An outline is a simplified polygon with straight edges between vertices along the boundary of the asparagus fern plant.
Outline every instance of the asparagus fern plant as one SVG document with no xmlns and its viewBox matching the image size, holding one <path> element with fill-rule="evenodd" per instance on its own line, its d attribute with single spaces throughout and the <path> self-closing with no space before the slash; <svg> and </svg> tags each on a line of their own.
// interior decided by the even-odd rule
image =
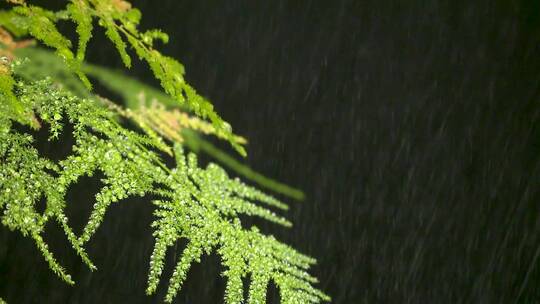
<svg viewBox="0 0 540 304">
<path fill-rule="evenodd" d="M 156 40 L 167 42 L 168 36 L 159 30 L 139 31 L 138 26 L 142 14 L 125 0 L 71 0 L 62 11 L 51 11 L 22 0 L 7 0 L 11 9 L 0 12 L 0 96 L 0 217 L 2 225 L 32 239 L 52 271 L 68 284 L 75 283 L 43 239 L 44 225 L 52 221 L 62 228 L 68 241 L 83 263 L 93 270 L 97 269 L 85 248 L 105 217 L 109 206 L 127 197 L 151 194 L 158 198 L 152 202 L 156 207 L 153 224 L 155 244 L 150 260 L 147 294 L 153 295 L 161 279 L 167 249 L 180 240 L 188 241 L 170 277 L 165 302 L 171 302 L 179 291 L 193 263 L 199 262 L 203 255 L 216 252 L 220 255 L 227 283 L 224 299 L 226 303 L 265 303 L 268 282 L 275 281 L 283 303 L 317 303 L 329 301 L 329 297 L 313 286 L 318 281 L 307 272 L 316 261 L 253 227 L 243 227 L 239 215 L 255 216 L 288 227 L 292 224 L 275 212 L 288 209 L 286 204 L 228 175 L 221 167 L 213 163 L 203 168 L 197 162 L 197 153 L 205 152 L 230 169 L 262 187 L 298 199 L 303 197 L 301 192 L 256 173 L 210 143 L 203 136 L 212 135 L 228 142 L 241 155 L 245 155 L 245 139 L 233 133 L 231 127 L 214 110 L 211 103 L 200 95 L 184 80 L 184 69 L 179 62 L 160 53 L 154 46 Z M 162 90 L 152 88 L 126 76 L 85 62 L 87 46 L 94 32 L 94 23 L 102 27 L 127 68 L 131 67 L 132 51 L 141 60 L 145 61 L 162 86 Z M 66 191 L 83 176 L 92 176 L 96 171 L 104 172 L 103 186 L 95 198 L 91 214 L 81 234 L 77 235 L 71 227 L 66 212 Z M 17 126 L 24 125 L 37 129 L 48 127 L 50 141 L 69 135 L 65 123 L 72 124 L 75 144 L 70 155 L 57 162 L 45 158 L 32 145 L 34 138 Z M 119 101 L 112 101 L 92 91 L 92 81 L 98 81 L 123 98 Z M 76 45 L 58 30 L 57 22 L 73 21 L 78 37 Z M 175 157 L 175 166 L 168 166 L 160 156 L 162 152 Z M 252 278 L 245 299 L 242 278 Z M 41 199 L 46 199 L 46 209 L 41 213 L 36 206 Z M 138 128 L 127 128 L 125 122 L 133 122 Z"/>
</svg>

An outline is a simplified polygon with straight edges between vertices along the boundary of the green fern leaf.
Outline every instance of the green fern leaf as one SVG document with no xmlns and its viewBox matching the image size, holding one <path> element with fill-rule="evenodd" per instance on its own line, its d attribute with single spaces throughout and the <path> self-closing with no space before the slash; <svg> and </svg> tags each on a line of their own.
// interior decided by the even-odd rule
<svg viewBox="0 0 540 304">
<path fill-rule="evenodd" d="M 45 45 L 55 49 L 57 53 L 66 63 L 79 77 L 84 84 L 89 88 L 92 86 L 81 70 L 81 63 L 75 59 L 75 56 L 71 50 L 71 41 L 69 40 L 60 33 L 55 24 L 57 20 L 57 16 L 52 12 L 36 6 L 18 6 L 12 9 L 18 16 L 13 18 L 13 22 L 25 31 L 27 31 L 34 37 L 45 44 Z M 82 36 L 81 40 L 84 46 L 88 43 L 84 41 L 87 37 Z M 88 30 L 81 30 L 84 32 Z"/>
<path fill-rule="evenodd" d="M 165 301 L 171 302 L 180 290 L 192 265 L 215 251 L 221 258 L 226 285 L 224 298 L 226 303 L 264 303 L 270 280 L 278 286 L 283 303 L 320 303 L 331 299 L 313 286 L 318 281 L 307 272 L 316 261 L 252 227 L 244 227 L 239 216 L 255 216 L 288 228 L 293 225 L 278 213 L 288 209 L 287 205 L 272 197 L 229 176 L 220 166 L 211 163 L 205 168 L 200 167 L 194 153 L 184 153 L 183 143 L 196 152 L 200 150 L 215 155 L 217 159 L 263 185 L 292 196 L 301 197 L 302 193 L 256 174 L 226 156 L 195 133 L 213 134 L 229 141 L 239 154 L 246 155 L 242 143 L 232 132 L 232 128 L 215 111 L 211 103 L 196 92 L 184 79 L 184 67 L 174 59 L 163 55 L 153 48 L 155 40 L 167 42 L 168 36 L 157 29 L 139 33 L 140 12 L 124 0 L 72 0 L 65 11 L 54 12 L 19 1 L 8 1 L 17 5 L 9 12 L 0 14 L 0 24 L 17 35 L 29 34 L 53 49 L 61 60 L 54 60 L 47 51 L 32 48 L 14 51 L 31 58 L 31 64 L 0 64 L 0 95 L 6 100 L 0 104 L 0 221 L 6 227 L 32 239 L 53 272 L 70 285 L 74 283 L 69 274 L 56 259 L 43 238 L 44 226 L 52 220 L 62 228 L 71 247 L 90 269 L 97 269 L 84 249 L 103 221 L 110 206 L 132 196 L 156 195 L 153 227 L 155 244 L 150 260 L 147 294 L 155 293 L 164 271 L 166 251 L 180 240 L 188 241 L 169 280 Z M 104 29 L 128 68 L 132 65 L 126 46 L 131 46 L 139 58 L 146 61 L 167 95 L 158 92 L 141 84 L 84 63 L 87 46 L 91 38 L 94 17 Z M 171 117 L 164 107 L 155 109 L 142 107 L 141 111 L 155 111 L 142 120 L 136 109 L 125 109 L 92 93 L 85 71 L 119 91 L 127 101 L 140 97 L 140 89 L 174 109 L 184 107 L 209 123 L 194 119 L 190 120 L 192 129 L 170 138 L 158 129 L 164 124 L 154 119 Z M 84 176 L 91 176 L 98 171 L 103 173 L 103 186 L 96 195 L 90 216 L 81 234 L 75 234 L 66 215 L 66 191 Z M 32 145 L 33 137 L 13 127 L 15 121 L 39 127 L 38 121 L 49 125 L 49 140 L 55 140 L 64 134 L 65 121 L 72 125 L 75 142 L 71 154 L 61 161 L 53 162 L 41 156 Z M 76 55 L 72 51 L 72 43 L 57 30 L 56 23 L 61 20 L 74 20 L 79 38 Z M 156 150 L 173 154 L 177 162 L 174 168 L 167 167 Z M 122 127 L 122 118 L 127 118 L 139 124 L 145 135 Z M 37 212 L 36 204 L 43 198 L 46 202 L 45 212 Z M 251 278 L 246 300 L 242 282 Z M 164 139 L 174 142 L 171 148 Z M 115 87 L 117 82 L 124 85 Z"/>
<path fill-rule="evenodd" d="M 228 177 L 224 171 L 216 165 L 210 164 L 206 170 L 199 168 L 194 154 L 189 154 L 186 159 L 182 147 L 178 145 L 174 148 L 178 166 L 171 174 L 176 182 L 172 187 L 173 192 L 160 193 L 170 199 L 166 201 L 160 200 L 154 202 L 158 208 L 155 214 L 158 218 L 154 223 L 156 242 L 151 259 L 147 293 L 152 294 L 156 289 L 163 269 L 166 248 L 172 246 L 178 239 L 188 239 L 188 244 L 181 256 L 169 281 L 169 287 L 165 300 L 170 303 L 180 288 L 192 264 L 199 261 L 204 254 L 208 254 L 216 248 L 226 269 L 223 274 L 227 279 L 225 299 L 227 303 L 243 303 L 243 288 L 242 279 L 251 274 L 252 280 L 249 292 L 249 303 L 263 303 L 266 296 L 266 289 L 269 281 L 274 280 L 285 295 L 296 298 L 300 303 L 329 301 L 328 296 L 310 286 L 317 281 L 305 271 L 315 261 L 276 241 L 273 237 L 264 236 L 256 229 L 244 230 L 238 218 L 239 214 L 253 215 L 289 227 L 290 223 L 273 212 L 253 204 L 255 200 L 280 209 L 287 209 L 286 205 L 259 191 Z"/>
<path fill-rule="evenodd" d="M 78 61 L 82 62 L 85 56 L 87 45 L 92 36 L 92 32 L 93 28 L 92 23 L 92 17 L 90 9 L 84 1 L 75 1 L 68 5 L 67 9 L 70 14 L 71 18 L 75 21 L 77 25 L 76 30 L 79 36 L 78 48 L 76 57 Z"/>
<path fill-rule="evenodd" d="M 12 23 L 22 31 L 26 31 L 46 45 L 55 49 L 57 53 L 78 76 L 89 89 L 91 84 L 81 69 L 81 64 L 92 30 L 92 19 L 97 17 L 99 25 L 105 29 L 106 35 L 118 51 L 123 62 L 126 67 L 131 67 L 131 58 L 127 51 L 126 39 L 140 59 L 146 61 L 154 75 L 160 82 L 163 88 L 179 105 L 186 104 L 192 112 L 204 119 L 208 119 L 218 131 L 224 135 L 238 153 L 245 157 L 247 153 L 242 146 L 234 142 L 231 126 L 222 119 L 214 110 L 212 104 L 201 96 L 190 86 L 184 80 L 184 68 L 180 63 L 172 58 L 165 56 L 153 48 L 154 40 L 168 41 L 168 35 L 158 30 L 152 30 L 141 33 L 137 28 L 141 17 L 140 11 L 132 7 L 127 1 L 119 0 L 72 0 L 65 12 L 55 13 L 36 6 L 26 5 L 23 1 L 11 11 L 17 14 Z M 55 24 L 59 19 L 71 18 L 77 25 L 76 29 L 79 36 L 79 45 L 76 57 L 71 50 L 71 42 L 58 31 Z"/>
<path fill-rule="evenodd" d="M 177 101 L 161 91 L 125 75 L 118 71 L 114 71 L 100 66 L 85 64 L 82 70 L 90 77 L 122 98 L 122 102 L 128 109 L 136 111 L 144 107 L 150 107 L 152 101 L 156 101 L 171 109 L 187 110 L 187 107 L 178 107 Z M 79 80 L 71 74 L 67 66 L 56 56 L 47 50 L 35 47 L 17 49 L 16 54 L 22 58 L 29 58 L 31 64 L 17 65 L 15 74 L 28 80 L 38 80 L 50 76 L 55 81 L 81 97 L 90 98 L 95 98 L 89 90 L 80 84 Z M 182 136 L 187 147 L 196 153 L 203 152 L 208 154 L 223 165 L 251 181 L 270 190 L 298 200 L 304 200 L 304 194 L 299 190 L 264 176 L 238 161 L 226 152 L 216 147 L 200 135 L 189 130 L 183 130 Z M 144 130 L 151 136 L 151 130 Z"/>
<path fill-rule="evenodd" d="M 117 29 L 115 27 L 114 21 L 105 19 L 101 19 L 100 23 L 106 30 L 106 34 L 109 39 L 114 45 L 119 53 L 122 60 L 125 66 L 129 68 L 131 67 L 131 58 L 127 51 L 127 46 Z"/>
<path fill-rule="evenodd" d="M 243 303 L 243 279 L 251 275 L 252 281 L 249 291 L 249 303 L 259 303 L 263 298 L 268 283 L 271 279 L 277 284 L 284 300 L 295 299 L 296 303 L 317 303 L 329 300 L 327 296 L 311 285 L 317 281 L 306 272 L 314 260 L 299 253 L 269 236 L 265 236 L 255 228 L 245 229 L 238 218 L 242 214 L 256 216 L 289 228 L 291 223 L 268 208 L 286 210 L 287 206 L 274 198 L 231 178 L 217 165 L 209 164 L 206 169 L 200 168 L 195 155 L 191 153 L 186 156 L 181 145 L 175 145 L 176 168 L 169 170 L 151 149 L 151 140 L 119 125 L 111 112 L 86 99 L 81 99 L 54 86 L 50 80 L 15 84 L 19 100 L 27 107 L 35 110 L 41 119 L 50 125 L 51 141 L 64 131 L 62 122 L 65 118 L 74 125 L 75 146 L 71 155 L 57 163 L 42 158 L 31 145 L 32 137 L 13 129 L 10 118 L 0 113 L 0 158 L 4 160 L 0 165 L 0 208 L 4 210 L 1 224 L 32 238 L 52 270 L 65 281 L 72 284 L 72 279 L 56 260 L 42 237 L 43 227 L 51 219 L 56 221 L 63 229 L 74 250 L 91 269 L 95 269 L 83 247 L 98 229 L 110 205 L 129 197 L 152 193 L 165 198 L 154 202 L 157 207 L 154 224 L 156 242 L 151 258 L 147 294 L 155 292 L 163 270 L 165 253 L 177 240 L 184 239 L 189 241 L 181 256 L 170 279 L 165 301 L 171 302 L 181 287 L 193 263 L 199 262 L 204 255 L 216 251 L 221 257 L 225 270 L 223 274 L 227 279 L 225 299 L 227 303 Z M 89 219 L 80 236 L 75 235 L 65 214 L 65 197 L 67 189 L 84 175 L 92 175 L 98 170 L 104 173 L 104 186 L 98 193 Z M 35 205 L 42 196 L 46 198 L 46 211 L 42 214 L 37 213 Z"/>
</svg>

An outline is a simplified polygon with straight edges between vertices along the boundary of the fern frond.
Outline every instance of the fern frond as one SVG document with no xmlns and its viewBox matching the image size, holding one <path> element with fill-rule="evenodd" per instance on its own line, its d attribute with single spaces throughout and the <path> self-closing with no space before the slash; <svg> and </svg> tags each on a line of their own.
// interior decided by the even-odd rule
<svg viewBox="0 0 540 304">
<path fill-rule="evenodd" d="M 67 239 L 82 261 L 92 270 L 96 268 L 84 248 L 100 226 L 110 206 L 128 197 L 155 194 L 163 198 L 153 202 L 156 206 L 154 228 L 155 245 L 150 261 L 147 294 L 154 293 L 161 278 L 167 249 L 180 240 L 188 241 L 170 279 L 165 301 L 170 303 L 179 291 L 193 263 L 199 262 L 203 256 L 215 252 L 220 255 L 226 280 L 225 303 L 244 303 L 243 279 L 251 278 L 247 303 L 264 303 L 268 283 L 273 280 L 279 288 L 283 303 L 320 303 L 331 299 L 312 285 L 318 281 L 307 272 L 316 261 L 254 228 L 242 227 L 241 215 L 254 216 L 287 227 L 293 224 L 272 210 L 287 210 L 288 206 L 274 198 L 227 175 L 223 169 L 212 163 L 202 169 L 193 153 L 184 153 L 182 143 L 195 152 L 204 151 L 259 184 L 300 199 L 303 193 L 255 173 L 203 139 L 199 135 L 212 135 L 228 141 L 241 155 L 245 155 L 245 139 L 234 134 L 231 127 L 215 112 L 211 103 L 200 95 L 184 79 L 184 68 L 178 61 L 162 54 L 154 48 L 155 41 L 168 42 L 168 36 L 157 29 L 139 33 L 140 12 L 125 0 L 71 0 L 65 11 L 53 12 L 20 0 L 6 0 L 16 5 L 10 12 L 0 12 L 0 24 L 16 36 L 28 34 L 56 51 L 56 58 L 47 51 L 27 47 L 30 40 L 17 42 L 0 27 L 0 43 L 7 60 L 0 64 L 0 94 L 4 101 L 0 104 L 0 220 L 3 225 L 33 239 L 52 271 L 69 284 L 74 282 L 49 249 L 42 235 L 46 223 L 53 220 L 63 229 Z M 94 20 L 102 27 L 128 68 L 132 63 L 127 48 L 131 47 L 140 59 L 147 62 L 166 94 L 110 71 L 84 63 L 85 52 L 92 36 Z M 97 194 L 89 219 L 80 235 L 75 234 L 65 213 L 67 190 L 83 176 L 91 176 L 98 171 L 104 173 L 103 186 Z M 32 146 L 33 137 L 14 128 L 14 121 L 38 128 L 45 122 L 49 127 L 49 140 L 55 140 L 63 134 L 66 120 L 73 125 L 75 143 L 72 154 L 57 163 L 44 158 Z M 128 107 L 124 108 L 92 93 L 87 73 L 122 95 Z M 61 19 L 75 22 L 78 39 L 76 55 L 72 49 L 72 42 L 59 32 L 56 25 Z M 156 149 L 175 155 L 176 167 L 169 169 L 157 154 Z M 137 123 L 145 134 L 129 130 L 120 125 L 122 117 Z M 45 212 L 37 212 L 36 203 L 43 198 L 46 202 Z M 20 60 L 11 61 L 16 57 L 30 58 L 31 64 L 20 64 Z"/>
<path fill-rule="evenodd" d="M 33 238 L 38 248 L 53 271 L 61 278 L 68 283 L 73 284 L 71 278 L 56 261 L 41 236 L 44 225 L 50 216 L 54 214 L 53 210 L 58 208 L 56 198 L 57 196 L 53 177 L 46 171 L 57 169 L 56 165 L 49 161 L 39 157 L 37 151 L 31 147 L 32 138 L 28 136 L 10 132 L 10 124 L 9 120 L 2 120 L 0 136 L 0 157 L 2 161 L 0 165 L 0 206 L 4 211 L 1 218 L 2 224 L 13 230 L 18 230 L 25 236 L 29 236 Z M 44 214 L 36 213 L 35 205 L 42 196 L 53 198 L 48 205 Z"/>
<path fill-rule="evenodd" d="M 55 220 L 63 229 L 74 250 L 91 269 L 95 268 L 84 250 L 84 246 L 98 229 L 110 205 L 131 196 L 139 196 L 148 193 L 160 195 L 164 199 L 154 201 L 156 219 L 152 224 L 156 241 L 150 261 L 147 293 L 154 293 L 162 275 L 166 250 L 181 239 L 188 241 L 170 279 L 165 301 L 171 302 L 181 287 L 193 263 L 199 262 L 203 256 L 215 251 L 221 256 L 227 281 L 225 299 L 228 304 L 244 302 L 242 279 L 250 276 L 252 280 L 249 291 L 249 303 L 262 303 L 270 279 L 278 285 L 284 301 L 290 303 L 317 303 L 329 300 L 327 296 L 311 285 L 317 281 L 306 272 L 314 260 L 277 241 L 273 237 L 264 235 L 255 228 L 244 229 L 238 215 L 256 216 L 286 227 L 292 226 L 290 222 L 266 207 L 287 210 L 287 205 L 228 176 L 223 169 L 212 163 L 201 169 L 193 152 L 186 155 L 180 143 L 173 146 L 177 166 L 172 170 L 165 166 L 156 153 L 151 150 L 150 140 L 144 136 L 124 128 L 115 121 L 114 113 L 90 100 L 80 98 L 53 85 L 50 79 L 30 83 L 22 81 L 16 84 L 17 98 L 27 107 L 34 110 L 42 120 L 50 125 L 51 141 L 63 132 L 63 121 L 68 120 L 74 127 L 75 144 L 71 155 L 56 163 L 41 157 L 31 145 L 32 137 L 13 129 L 11 118 L 0 112 L 0 202 L 2 224 L 32 238 L 52 270 L 67 283 L 74 283 L 69 275 L 55 259 L 42 237 L 43 227 L 51 219 Z M 65 197 L 67 189 L 85 175 L 92 176 L 97 171 L 104 172 L 103 185 L 96 197 L 92 212 L 80 236 L 76 236 L 70 227 L 65 211 L 66 206 Z M 43 196 L 46 200 L 46 208 L 42 215 L 36 211 L 36 204 Z"/>
<path fill-rule="evenodd" d="M 86 51 L 87 45 L 92 36 L 92 32 L 93 28 L 92 23 L 92 17 L 91 12 L 88 6 L 85 1 L 80 0 L 78 1 L 74 1 L 67 6 L 67 10 L 77 25 L 76 28 L 77 34 L 79 35 L 79 39 L 77 53 L 76 57 L 78 61 L 82 63 L 84 59 Z"/>
<path fill-rule="evenodd" d="M 50 124 L 51 140 L 59 136 L 63 127 L 61 122 L 65 114 L 74 125 L 76 144 L 74 148 L 75 153 L 57 164 L 39 157 L 36 150 L 31 147 L 31 137 L 13 132 L 9 116 L 1 120 L 0 157 L 3 161 L 0 165 L 0 178 L 1 182 L 0 207 L 4 208 L 2 223 L 13 230 L 19 230 L 25 235 L 31 235 L 53 270 L 67 282 L 72 283 L 71 279 L 56 262 L 41 237 L 41 232 L 45 223 L 50 219 L 55 219 L 63 228 L 72 246 L 82 259 L 91 269 L 95 268 L 82 247 L 95 231 L 101 222 L 107 206 L 131 194 L 141 194 L 152 188 L 152 180 L 133 168 L 150 171 L 156 167 L 157 156 L 144 148 L 145 138 L 122 128 L 111 119 L 112 115 L 89 100 L 81 100 L 70 94 L 54 89 L 49 81 L 45 80 L 31 84 L 18 84 L 19 100 L 37 112 L 42 120 Z M 84 175 L 92 175 L 98 168 L 106 174 L 105 186 L 96 197 L 96 204 L 82 235 L 78 238 L 71 229 L 64 211 L 65 205 L 64 197 L 68 187 Z M 47 200 L 46 212 L 42 215 L 35 212 L 35 204 L 43 195 Z M 137 161 L 127 162 L 117 162 L 121 152 Z M 112 141 L 107 141 L 98 138 L 94 133 L 102 134 Z M 162 172 L 155 170 L 151 172 Z"/>
<path fill-rule="evenodd" d="M 93 0 L 92 2 L 95 7 L 95 14 L 100 20 L 101 24 L 107 28 L 107 34 L 119 51 L 125 63 L 129 68 L 130 62 L 129 56 L 125 51 L 125 44 L 119 33 L 123 34 L 139 58 L 147 62 L 154 75 L 160 82 L 165 92 L 171 96 L 180 104 L 187 104 L 191 111 L 203 119 L 208 119 L 214 126 L 218 130 L 224 134 L 234 148 L 242 155 L 246 155 L 245 149 L 234 141 L 231 128 L 214 110 L 212 104 L 197 93 L 184 79 L 184 67 L 176 60 L 162 54 L 153 47 L 153 41 L 158 38 L 164 42 L 168 41 L 168 36 L 158 30 L 151 30 L 141 34 L 137 29 L 140 18 L 140 12 L 124 1 Z"/>
<path fill-rule="evenodd" d="M 106 29 L 106 33 L 107 37 L 111 40 L 119 53 L 121 58 L 123 62 L 126 67 L 131 67 L 131 58 L 127 51 L 127 46 L 122 37 L 114 25 L 114 21 L 107 19 L 102 19 L 100 23 Z"/>
<path fill-rule="evenodd" d="M 247 230 L 243 228 L 238 217 L 239 214 L 254 215 L 285 226 L 291 226 L 289 222 L 266 209 L 253 204 L 254 199 L 278 208 L 287 209 L 285 205 L 271 197 L 228 177 L 222 169 L 212 163 L 205 170 L 198 168 L 195 154 L 190 154 L 186 157 L 180 145 L 175 145 L 175 153 L 178 167 L 171 173 L 177 183 L 172 187 L 174 192 L 168 196 L 169 201 L 154 201 L 158 209 L 155 214 L 158 218 L 154 223 L 156 242 L 150 265 L 150 274 L 147 293 L 155 292 L 163 269 L 166 248 L 172 246 L 177 240 L 187 239 L 188 243 L 181 256 L 169 281 L 169 287 L 165 301 L 171 302 L 185 280 L 191 264 L 200 261 L 202 255 L 217 250 L 226 269 L 223 274 L 227 278 L 226 303 L 240 303 L 244 301 L 242 279 L 251 276 L 252 280 L 249 291 L 249 303 L 264 303 L 266 296 L 266 289 L 270 280 L 274 280 L 285 295 L 296 298 L 301 303 L 329 301 L 328 296 L 310 286 L 317 281 L 305 271 L 314 261 L 271 237 L 263 235 L 255 228 Z"/>
<path fill-rule="evenodd" d="M 125 107 L 125 109 L 113 103 L 105 101 L 105 104 L 123 116 L 135 122 L 149 137 L 153 138 L 158 142 L 163 142 L 162 136 L 171 141 L 182 141 L 188 148 L 197 153 L 204 152 L 231 170 L 265 188 L 298 200 L 304 200 L 304 194 L 299 190 L 264 176 L 238 161 L 226 152 L 216 147 L 198 133 L 197 129 L 203 129 L 205 134 L 210 135 L 214 134 L 215 128 L 206 122 L 192 116 L 188 116 L 193 123 L 180 124 L 172 121 L 173 129 L 163 124 L 164 129 L 154 125 L 150 126 L 140 114 L 158 104 L 166 107 L 159 106 L 161 112 L 168 117 L 171 113 L 165 112 L 178 112 L 181 117 L 177 118 L 185 121 L 187 107 L 179 107 L 171 97 L 152 87 L 138 81 L 119 72 L 95 65 L 86 64 L 82 67 L 84 72 L 102 85 L 120 96 Z M 28 80 L 38 80 L 50 76 L 53 80 L 81 97 L 90 98 L 95 98 L 69 71 L 65 65 L 52 53 L 44 49 L 33 47 L 16 49 L 16 55 L 21 58 L 30 58 L 30 64 L 24 64 L 17 66 L 15 74 Z M 237 143 L 244 144 L 244 139 L 237 135 L 233 135 Z M 160 144 L 160 150 L 172 155 L 171 150 Z M 202 127 L 188 128 L 194 124 Z M 186 128 L 174 127 L 182 124 Z"/>
<path fill-rule="evenodd" d="M 154 40 L 168 41 L 168 36 L 159 30 L 151 30 L 139 33 L 138 26 L 142 14 L 128 2 L 121 0 L 71 0 L 66 10 L 57 14 L 37 6 L 28 5 L 24 2 L 15 1 L 16 6 L 11 10 L 9 20 L 4 22 L 0 19 L 0 23 L 6 26 L 15 27 L 14 31 L 21 32 L 27 32 L 46 45 L 55 49 L 57 53 L 89 89 L 91 85 L 81 68 L 87 45 L 92 35 L 92 20 L 97 19 L 99 25 L 105 29 L 106 35 L 116 48 L 127 68 L 131 67 L 131 57 L 128 53 L 127 48 L 128 44 L 132 47 L 139 58 L 147 62 L 154 75 L 160 82 L 165 92 L 173 98 L 178 105 L 186 104 L 192 112 L 203 119 L 209 120 L 213 125 L 231 144 L 238 153 L 245 156 L 246 152 L 244 148 L 235 142 L 231 127 L 214 110 L 212 104 L 197 93 L 184 79 L 184 68 L 178 61 L 162 54 L 154 48 Z M 67 18 L 73 20 L 76 24 L 76 30 L 79 36 L 78 50 L 76 56 L 71 49 L 72 43 L 58 31 L 56 24 L 59 20 Z"/>
<path fill-rule="evenodd" d="M 14 7 L 12 11 L 18 15 L 12 18 L 14 24 L 34 37 L 46 45 L 56 50 L 56 52 L 77 75 L 87 87 L 91 87 L 90 82 L 81 70 L 81 65 L 80 61 L 76 60 L 75 56 L 71 50 L 72 42 L 59 32 L 55 24 L 58 20 L 57 16 L 54 12 L 35 6 L 24 5 Z M 82 29 L 83 36 L 79 39 L 86 45 L 85 38 L 88 30 Z M 80 22 L 79 18 L 74 20 Z"/>
<path fill-rule="evenodd" d="M 161 107 L 160 112 L 169 117 L 179 115 L 177 114 L 164 112 L 179 112 L 181 117 L 172 120 L 173 127 L 165 125 L 161 128 L 158 126 L 154 126 L 153 132 L 157 132 L 169 140 L 182 142 L 195 152 L 204 152 L 212 157 L 235 172 L 265 188 L 298 200 L 304 200 L 304 194 L 299 190 L 264 176 L 238 161 L 227 153 L 212 144 L 191 130 L 198 131 L 202 131 L 203 134 L 210 135 L 215 133 L 215 128 L 210 128 L 210 125 L 203 121 L 197 120 L 190 117 L 193 123 L 185 123 L 182 125 L 201 126 L 192 128 L 184 129 L 179 134 L 179 129 L 174 127 L 176 120 L 185 120 L 184 108 L 178 107 L 173 99 L 169 96 L 157 90 L 134 79 L 117 72 L 101 67 L 87 64 L 83 68 L 86 73 L 97 80 L 102 85 L 114 92 L 122 96 L 124 104 L 133 112 L 148 112 L 146 108 L 152 107 L 152 105 L 157 103 L 165 106 L 165 108 Z M 247 142 L 243 137 L 233 134 L 234 141 L 241 145 Z M 137 123 L 145 130 L 150 126 L 141 118 Z M 168 122 L 172 119 L 166 119 Z"/>
<path fill-rule="evenodd" d="M 46 45 L 56 50 L 60 57 L 68 61 L 73 60 L 74 56 L 70 49 L 71 47 L 71 41 L 62 35 L 57 28 L 55 24 L 56 19 L 54 13 L 36 6 L 28 6 L 18 6 L 13 8 L 13 12 L 17 14 L 13 19 L 15 24 Z"/>
</svg>

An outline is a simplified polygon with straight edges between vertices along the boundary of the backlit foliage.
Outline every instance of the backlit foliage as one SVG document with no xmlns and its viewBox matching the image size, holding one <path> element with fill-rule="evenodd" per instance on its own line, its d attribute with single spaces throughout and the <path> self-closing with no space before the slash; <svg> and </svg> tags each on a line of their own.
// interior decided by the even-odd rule
<svg viewBox="0 0 540 304">
<path fill-rule="evenodd" d="M 91 270 L 97 269 L 85 249 L 106 215 L 109 206 L 129 197 L 151 194 L 159 199 L 154 200 L 156 218 L 153 223 L 155 244 L 150 260 L 147 294 L 154 294 L 162 277 L 167 249 L 182 240 L 187 242 L 170 277 L 165 302 L 172 302 L 184 282 L 192 264 L 200 261 L 205 254 L 216 252 L 221 258 L 226 280 L 225 303 L 265 303 L 267 285 L 272 281 L 278 286 L 283 303 L 317 303 L 331 300 L 312 285 L 318 281 L 307 272 L 315 260 L 300 253 L 254 227 L 243 226 L 239 215 L 255 216 L 288 228 L 293 224 L 277 213 L 289 209 L 284 203 L 228 175 L 214 162 L 202 169 L 194 152 L 204 151 L 238 172 L 264 186 L 296 198 L 301 198 L 299 191 L 265 178 L 241 165 L 203 139 L 203 135 L 211 135 L 229 142 L 242 154 L 245 139 L 232 133 L 230 127 L 214 112 L 210 103 L 196 93 L 184 80 L 182 66 L 173 59 L 160 54 L 153 46 L 156 39 L 166 41 L 168 37 L 157 29 L 141 33 L 137 29 L 141 14 L 124 0 L 73 0 L 61 12 L 52 12 L 20 0 L 7 0 L 14 5 L 13 10 L 0 12 L 0 37 L 2 61 L 0 65 L 0 170 L 0 222 L 6 227 L 32 239 L 52 271 L 69 284 L 75 283 L 60 261 L 56 260 L 43 237 L 44 226 L 53 221 L 61 228 L 74 251 Z M 128 48 L 134 49 L 139 58 L 146 60 L 168 95 L 124 76 L 83 62 L 95 22 L 105 28 L 105 34 L 114 44 L 126 66 L 132 64 Z M 93 176 L 97 171 L 103 174 L 103 186 L 95 197 L 91 213 L 82 232 L 78 235 L 72 230 L 66 212 L 66 192 L 83 176 Z M 66 135 L 66 122 L 73 126 L 72 136 L 75 142 L 70 155 L 57 162 L 43 157 L 33 145 L 34 138 L 21 125 L 33 128 L 48 128 L 50 141 Z M 90 84 L 93 79 L 100 81 L 108 79 L 112 87 L 125 80 L 124 92 L 119 87 L 112 89 L 122 94 L 125 107 L 93 92 Z M 56 22 L 67 19 L 74 21 L 79 38 L 76 46 L 57 30 Z M 33 40 L 21 40 L 26 34 L 55 51 L 56 56 L 45 50 L 33 47 Z M 163 152 L 173 155 L 177 163 L 172 168 L 167 166 L 158 153 Z M 140 130 L 131 130 L 122 125 L 126 121 L 134 122 Z M 243 282 L 251 279 L 245 300 Z M 37 207 L 39 201 L 45 201 L 45 210 L 40 212 Z"/>
</svg>

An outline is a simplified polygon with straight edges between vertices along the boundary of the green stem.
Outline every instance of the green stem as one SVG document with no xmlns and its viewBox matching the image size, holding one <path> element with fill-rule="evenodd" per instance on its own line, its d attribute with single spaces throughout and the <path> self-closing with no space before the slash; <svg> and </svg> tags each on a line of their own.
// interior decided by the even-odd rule
<svg viewBox="0 0 540 304">
<path fill-rule="evenodd" d="M 259 185 L 276 192 L 300 201 L 304 201 L 305 197 L 304 193 L 300 190 L 296 189 L 264 176 L 256 172 L 247 166 L 241 163 L 209 142 L 201 138 L 194 133 L 188 130 L 183 130 L 183 136 L 187 147 L 196 152 L 203 151 L 216 159 L 224 165 L 235 171 L 246 178 L 253 181 Z"/>
</svg>

